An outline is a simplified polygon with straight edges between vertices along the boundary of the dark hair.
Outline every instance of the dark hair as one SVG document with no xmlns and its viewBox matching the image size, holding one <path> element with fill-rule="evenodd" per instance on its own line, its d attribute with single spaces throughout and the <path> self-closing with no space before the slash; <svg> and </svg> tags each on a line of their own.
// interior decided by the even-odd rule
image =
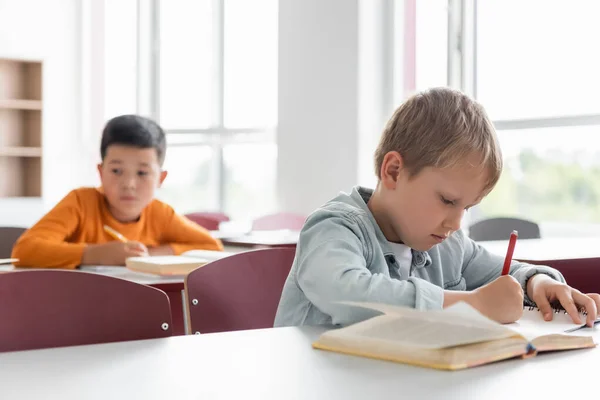
<svg viewBox="0 0 600 400">
<path fill-rule="evenodd" d="M 164 131 L 157 123 L 150 119 L 137 115 L 122 115 L 110 119 L 106 124 L 103 130 L 100 149 L 102 161 L 105 158 L 108 147 L 115 144 L 141 148 L 154 148 L 157 154 L 157 158 L 160 166 L 162 166 L 165 158 L 166 148 L 166 140 Z"/>
</svg>

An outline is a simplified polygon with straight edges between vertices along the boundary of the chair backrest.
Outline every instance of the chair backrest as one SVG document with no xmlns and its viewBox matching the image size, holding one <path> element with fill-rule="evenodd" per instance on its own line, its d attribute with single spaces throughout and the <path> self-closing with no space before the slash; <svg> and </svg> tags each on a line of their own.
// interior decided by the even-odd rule
<svg viewBox="0 0 600 400">
<path fill-rule="evenodd" d="M 155 288 L 116 278 L 78 271 L 52 270 L 31 270 L 0 273 L 0 351 L 12 351 L 122 341 L 166 337 L 172 335 L 172 324 L 169 299 L 165 293 Z"/>
<path fill-rule="evenodd" d="M 11 258 L 12 249 L 14 245 L 18 239 L 26 230 L 26 228 L 16 227 L 0 227 L 0 259 L 5 258 Z"/>
<path fill-rule="evenodd" d="M 195 216 L 204 217 L 219 221 L 219 222 L 223 222 L 230 221 L 230 217 L 225 214 L 221 212 L 192 212 L 194 213 L 190 213 L 186 214 L 186 216 L 190 216 L 194 217 Z"/>
<path fill-rule="evenodd" d="M 597 267 L 600 265 L 600 258 L 581 258 L 579 259 L 545 260 L 541 261 L 534 260 L 532 261 L 527 260 L 529 263 L 549 266 L 557 270 L 562 273 L 567 283 L 572 287 L 579 290 L 584 293 L 600 293 L 600 268 Z"/>
<path fill-rule="evenodd" d="M 536 239 L 541 237 L 539 225 L 534 222 L 522 219 L 514 218 L 492 218 L 482 220 L 475 223 L 469 227 L 469 234 L 470 238 L 477 241 L 508 240 L 510 235 L 513 230 L 517 230 L 520 239 Z"/>
<path fill-rule="evenodd" d="M 294 260 L 295 248 L 269 248 L 239 253 L 210 263 L 196 269 L 187 275 L 185 282 L 186 304 L 188 323 L 188 333 L 208 333 L 273 327 L 275 315 L 284 285 Z"/>
<path fill-rule="evenodd" d="M 229 221 L 229 217 L 223 213 L 213 212 L 197 212 L 193 213 L 184 214 L 187 218 L 208 230 L 218 230 L 221 222 Z"/>
<path fill-rule="evenodd" d="M 286 229 L 300 231 L 305 223 L 307 217 L 303 215 L 291 213 L 275 213 L 277 214 L 272 214 L 261 217 L 254 220 L 252 226 L 252 230 L 275 230 Z"/>
</svg>

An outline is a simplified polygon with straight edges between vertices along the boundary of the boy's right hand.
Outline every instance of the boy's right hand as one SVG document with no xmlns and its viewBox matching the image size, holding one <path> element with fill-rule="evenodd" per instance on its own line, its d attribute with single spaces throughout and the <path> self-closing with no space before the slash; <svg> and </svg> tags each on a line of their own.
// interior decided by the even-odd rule
<svg viewBox="0 0 600 400">
<path fill-rule="evenodd" d="M 148 256 L 148 250 L 146 246 L 139 242 L 132 241 L 126 242 L 113 241 L 108 243 L 102 244 L 89 245 L 85 248 L 82 259 L 82 265 L 125 265 L 125 259 L 129 257 L 142 256 Z"/>
<path fill-rule="evenodd" d="M 472 296 L 470 304 L 487 317 L 500 323 L 511 323 L 517 321 L 523 315 L 523 302 L 524 294 L 521 286 L 517 280 L 511 276 L 502 276 L 491 282 L 471 292 Z"/>
</svg>

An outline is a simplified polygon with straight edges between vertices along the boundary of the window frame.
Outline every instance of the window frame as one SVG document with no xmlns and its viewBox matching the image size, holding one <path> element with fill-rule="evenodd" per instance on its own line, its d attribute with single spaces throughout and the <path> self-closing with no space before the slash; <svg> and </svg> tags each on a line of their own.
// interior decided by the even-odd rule
<svg viewBox="0 0 600 400">
<path fill-rule="evenodd" d="M 255 143 L 275 143 L 276 126 L 271 126 L 240 128 L 229 128 L 225 126 L 225 56 L 225 23 L 224 4 L 225 0 L 212 0 L 213 18 L 215 22 L 213 29 L 212 55 L 215 64 L 212 70 L 213 75 L 212 79 L 211 96 L 214 100 L 210 127 L 206 128 L 172 129 L 163 125 L 168 141 L 170 135 L 178 136 L 178 140 L 174 143 L 169 143 L 169 147 L 201 145 L 211 146 L 215 155 L 212 160 L 211 170 L 218 185 L 215 198 L 213 202 L 216 206 L 215 211 L 225 212 L 224 208 L 227 203 L 227 195 L 225 177 L 225 166 L 223 156 L 224 147 L 230 144 Z M 160 124 L 160 56 L 161 52 L 160 39 L 160 6 L 161 0 L 138 0 L 138 73 L 137 92 L 138 113 L 149 116 Z M 235 136 L 241 133 L 245 134 L 245 139 L 241 140 Z M 187 136 L 190 140 L 180 140 Z"/>
</svg>

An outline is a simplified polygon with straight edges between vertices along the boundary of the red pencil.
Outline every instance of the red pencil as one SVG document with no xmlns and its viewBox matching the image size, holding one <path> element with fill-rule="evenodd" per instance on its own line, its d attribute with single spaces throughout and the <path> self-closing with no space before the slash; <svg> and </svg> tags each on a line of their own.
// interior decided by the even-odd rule
<svg viewBox="0 0 600 400">
<path fill-rule="evenodd" d="M 502 275 L 508 275 L 512 258 L 518 235 L 518 232 L 515 230 L 513 230 L 510 236 L 509 243 L 504 264 L 502 271 Z"/>
</svg>

